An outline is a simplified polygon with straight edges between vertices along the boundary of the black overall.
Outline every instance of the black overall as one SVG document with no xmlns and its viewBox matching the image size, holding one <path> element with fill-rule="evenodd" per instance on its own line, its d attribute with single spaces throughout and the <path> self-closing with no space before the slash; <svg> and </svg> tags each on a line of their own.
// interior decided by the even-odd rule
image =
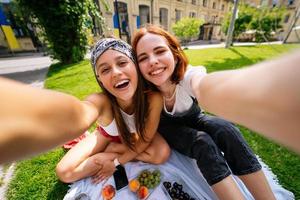
<svg viewBox="0 0 300 200">
<path fill-rule="evenodd" d="M 194 100 L 193 104 L 189 110 L 183 113 L 172 115 L 169 114 L 164 111 L 162 112 L 158 131 L 166 140 L 170 146 L 170 147 L 187 156 L 196 159 L 198 167 L 209 184 L 212 185 L 222 180 L 231 174 L 231 172 L 236 175 L 243 175 L 255 172 L 261 169 L 261 166 L 256 157 L 251 150 L 242 136 L 238 128 L 229 122 L 217 117 L 207 115 L 202 113 L 196 101 Z"/>
</svg>

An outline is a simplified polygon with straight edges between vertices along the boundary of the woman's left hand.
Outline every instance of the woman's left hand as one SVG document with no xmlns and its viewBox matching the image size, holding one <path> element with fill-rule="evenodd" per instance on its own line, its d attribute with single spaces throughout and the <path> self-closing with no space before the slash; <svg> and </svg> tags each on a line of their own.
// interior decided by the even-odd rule
<svg viewBox="0 0 300 200">
<path fill-rule="evenodd" d="M 111 160 L 107 160 L 102 163 L 102 167 L 101 170 L 100 170 L 92 177 L 92 181 L 95 185 L 96 184 L 110 177 L 111 176 L 112 176 L 116 169 L 113 161 Z"/>
</svg>

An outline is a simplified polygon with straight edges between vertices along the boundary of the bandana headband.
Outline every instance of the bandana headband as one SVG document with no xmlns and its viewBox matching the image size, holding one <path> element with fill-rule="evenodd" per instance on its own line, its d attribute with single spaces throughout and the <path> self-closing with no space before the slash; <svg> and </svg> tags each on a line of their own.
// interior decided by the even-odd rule
<svg viewBox="0 0 300 200">
<path fill-rule="evenodd" d="M 96 75 L 96 64 L 97 60 L 106 50 L 111 49 L 118 51 L 124 54 L 128 57 L 135 63 L 136 63 L 136 61 L 133 52 L 132 47 L 128 44 L 122 40 L 118 39 L 110 38 L 106 38 L 99 40 L 94 47 L 91 54 L 91 62 L 93 69 L 93 70 Z"/>
</svg>

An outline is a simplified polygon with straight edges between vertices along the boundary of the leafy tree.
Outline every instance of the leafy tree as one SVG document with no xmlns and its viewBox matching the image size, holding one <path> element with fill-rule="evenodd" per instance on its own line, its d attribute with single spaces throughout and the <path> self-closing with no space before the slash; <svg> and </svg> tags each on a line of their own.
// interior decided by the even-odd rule
<svg viewBox="0 0 300 200">
<path fill-rule="evenodd" d="M 250 28 L 254 30 L 256 30 L 255 35 L 255 40 L 258 42 L 269 41 L 272 37 L 272 33 L 274 33 L 278 30 L 282 28 L 282 23 L 283 17 L 285 13 L 285 9 L 276 7 L 271 9 L 269 8 L 263 8 L 253 16 L 253 18 L 250 24 Z"/>
<path fill-rule="evenodd" d="M 183 42 L 190 41 L 192 37 L 194 37 L 198 35 L 199 33 L 199 28 L 204 22 L 204 21 L 199 19 L 193 18 L 182 18 L 181 20 L 175 23 L 172 27 L 172 29 L 175 35 L 180 38 Z"/>
<path fill-rule="evenodd" d="M 64 64 L 77 62 L 83 59 L 87 49 L 87 39 L 86 30 L 92 26 L 91 15 L 100 17 L 93 0 L 20 0 L 16 0 L 20 8 L 24 10 L 26 13 L 30 13 L 32 19 L 36 19 L 40 29 L 44 33 L 50 53 L 53 57 L 59 60 Z"/>
<path fill-rule="evenodd" d="M 242 33 L 249 29 L 250 23 L 252 20 L 253 16 L 256 11 L 256 9 L 247 5 L 243 4 L 240 4 L 238 10 L 238 16 L 236 20 L 235 20 L 233 37 L 236 38 Z M 232 14 L 230 11 L 226 17 L 222 25 L 222 29 L 225 34 L 227 34 Z"/>
<path fill-rule="evenodd" d="M 235 22 L 233 36 L 236 40 L 240 35 L 242 33 L 249 30 L 255 30 L 255 40 L 259 42 L 264 41 L 269 41 L 272 36 L 271 32 L 275 32 L 282 27 L 282 21 L 285 10 L 282 8 L 257 8 L 244 4 L 240 4 L 238 11 L 238 16 Z M 227 34 L 232 13 L 229 13 L 226 17 L 222 25 L 222 29 L 225 34 Z"/>
</svg>

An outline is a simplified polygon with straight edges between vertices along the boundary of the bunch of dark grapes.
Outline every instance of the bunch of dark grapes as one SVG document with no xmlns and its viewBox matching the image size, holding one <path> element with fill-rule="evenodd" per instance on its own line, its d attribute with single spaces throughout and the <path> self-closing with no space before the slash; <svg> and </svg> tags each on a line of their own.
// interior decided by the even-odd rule
<svg viewBox="0 0 300 200">
<path fill-rule="evenodd" d="M 166 181 L 164 182 L 163 183 L 164 187 L 165 187 L 169 194 L 172 199 L 173 200 L 196 200 L 192 197 L 190 197 L 190 195 L 186 192 L 183 190 L 183 186 L 180 184 L 174 181 L 172 186 L 171 182 Z"/>
</svg>

